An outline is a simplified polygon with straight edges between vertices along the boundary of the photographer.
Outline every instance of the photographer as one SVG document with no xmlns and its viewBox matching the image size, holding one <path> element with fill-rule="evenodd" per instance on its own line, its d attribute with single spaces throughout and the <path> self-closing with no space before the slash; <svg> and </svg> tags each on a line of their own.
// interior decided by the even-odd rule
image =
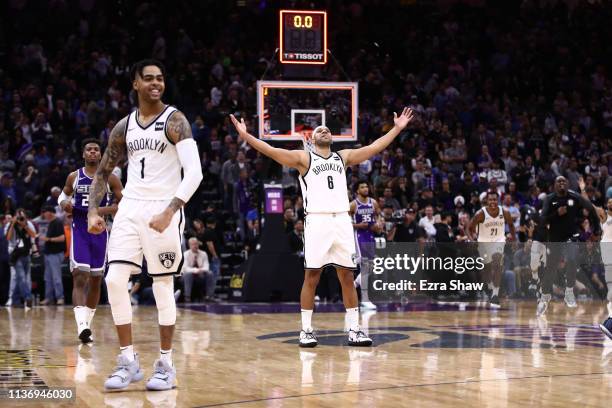
<svg viewBox="0 0 612 408">
<path fill-rule="evenodd" d="M 48 227 L 45 235 L 40 236 L 41 241 L 45 242 L 44 251 L 45 300 L 41 303 L 45 305 L 51 303 L 52 299 L 55 298 L 57 305 L 64 305 L 64 293 L 62 281 L 62 274 L 61 265 L 64 259 L 64 253 L 66 248 L 63 222 L 56 217 L 54 206 L 45 206 L 42 210 L 42 216 L 48 223 Z"/>
<path fill-rule="evenodd" d="M 13 302 L 17 300 L 15 290 L 19 289 L 27 307 L 31 307 L 32 303 L 31 288 L 31 262 L 30 255 L 32 247 L 32 239 L 36 237 L 35 227 L 28 219 L 24 210 L 21 208 L 16 210 L 16 215 L 12 220 L 6 234 L 6 237 L 9 243 L 10 263 L 15 270 L 16 284 L 9 297 Z"/>
</svg>

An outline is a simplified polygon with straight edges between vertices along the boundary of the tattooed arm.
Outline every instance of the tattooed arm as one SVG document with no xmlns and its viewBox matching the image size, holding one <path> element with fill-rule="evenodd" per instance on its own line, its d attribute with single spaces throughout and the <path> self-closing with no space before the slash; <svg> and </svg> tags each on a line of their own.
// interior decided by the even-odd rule
<svg viewBox="0 0 612 408">
<path fill-rule="evenodd" d="M 176 111 L 169 118 L 167 124 L 167 135 L 170 141 L 175 144 L 178 157 L 183 170 L 183 178 L 176 191 L 175 195 L 167 207 L 163 212 L 152 217 L 149 223 L 150 228 L 161 233 L 168 227 L 174 214 L 185 205 L 199 186 L 202 179 L 202 169 L 197 145 L 192 137 L 191 126 L 182 112 Z"/>
<path fill-rule="evenodd" d="M 99 213 L 100 204 L 104 196 L 107 192 L 107 186 L 110 174 L 119 160 L 126 154 L 126 148 L 125 137 L 127 121 L 127 116 L 117 123 L 110 133 L 108 145 L 101 160 L 95 175 L 90 189 L 88 217 L 88 232 L 97 234 L 101 233 L 107 228 L 104 220 Z"/>
</svg>

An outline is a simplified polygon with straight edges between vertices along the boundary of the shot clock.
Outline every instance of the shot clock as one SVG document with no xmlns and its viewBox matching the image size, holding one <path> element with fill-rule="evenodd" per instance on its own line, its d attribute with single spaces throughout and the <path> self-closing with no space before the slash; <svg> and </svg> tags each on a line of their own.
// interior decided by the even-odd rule
<svg viewBox="0 0 612 408">
<path fill-rule="evenodd" d="M 280 62 L 284 64 L 317 64 L 322 65 L 327 63 L 327 13 L 324 11 L 280 10 Z"/>
</svg>

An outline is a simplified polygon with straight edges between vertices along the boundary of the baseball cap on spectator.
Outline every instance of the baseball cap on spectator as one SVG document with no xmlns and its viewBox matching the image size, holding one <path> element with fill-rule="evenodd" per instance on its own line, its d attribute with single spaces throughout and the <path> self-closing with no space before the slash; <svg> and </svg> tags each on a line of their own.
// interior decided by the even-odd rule
<svg viewBox="0 0 612 408">
<path fill-rule="evenodd" d="M 546 198 L 547 194 L 543 192 L 538 195 L 538 200 L 542 201 Z"/>
<path fill-rule="evenodd" d="M 459 205 L 459 204 L 463 206 L 465 204 L 465 200 L 463 196 L 459 195 L 455 197 L 453 201 L 454 201 L 455 206 Z"/>
</svg>

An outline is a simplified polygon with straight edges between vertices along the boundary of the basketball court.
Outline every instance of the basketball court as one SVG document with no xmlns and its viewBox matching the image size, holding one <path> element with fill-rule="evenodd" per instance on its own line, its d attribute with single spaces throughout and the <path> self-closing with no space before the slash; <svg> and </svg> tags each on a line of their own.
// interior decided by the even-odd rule
<svg viewBox="0 0 612 408">
<path fill-rule="evenodd" d="M 101 306 L 93 322 L 94 342 L 92 346 L 79 346 L 75 335 L 72 307 L 41 307 L 27 311 L 9 308 L 0 310 L 0 370 L 3 389 L 21 387 L 75 387 L 76 402 L 17 403 L 3 399 L 3 406 L 156 407 L 335 407 L 340 406 L 395 407 L 408 405 L 418 407 L 482 406 L 487 407 L 544 406 L 607 407 L 612 377 L 608 362 L 612 355 L 612 342 L 606 341 L 596 325 L 606 314 L 602 303 L 579 303 L 578 309 L 569 310 L 560 302 L 552 303 L 546 319 L 535 319 L 535 302 L 516 302 L 504 303 L 502 310 L 492 311 L 476 303 L 417 303 L 384 305 L 366 318 L 375 346 L 370 349 L 350 348 L 343 345 L 346 340 L 342 325 L 344 314 L 341 304 L 319 304 L 314 319 L 320 343 L 316 349 L 301 349 L 297 346 L 299 306 L 295 304 L 238 304 L 194 305 L 179 309 L 174 348 L 174 360 L 178 374 L 178 389 L 162 392 L 145 392 L 144 382 L 132 384 L 123 392 L 103 392 L 105 376 L 114 368 L 117 349 L 115 332 L 109 306 Z M 159 348 L 157 326 L 149 324 L 157 319 L 156 307 L 137 306 L 134 312 L 134 345 L 146 375 L 150 374 Z"/>
</svg>

